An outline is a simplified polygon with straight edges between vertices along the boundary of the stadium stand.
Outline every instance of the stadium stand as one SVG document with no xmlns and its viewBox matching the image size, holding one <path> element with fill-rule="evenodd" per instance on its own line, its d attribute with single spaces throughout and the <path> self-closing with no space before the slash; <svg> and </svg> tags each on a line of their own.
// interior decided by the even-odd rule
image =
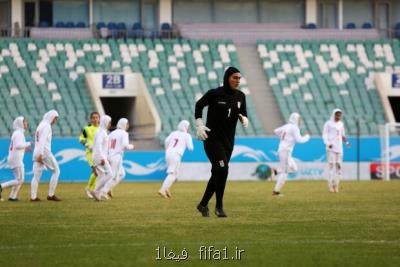
<svg viewBox="0 0 400 267">
<path fill-rule="evenodd" d="M 46 110 L 54 108 L 61 112 L 60 122 L 54 129 L 54 134 L 60 136 L 76 136 L 86 122 L 88 115 L 94 108 L 88 91 L 85 84 L 84 74 L 88 72 L 141 72 L 161 117 L 162 123 L 162 131 L 159 137 L 161 141 L 169 131 L 175 128 L 180 119 L 190 119 L 193 124 L 194 102 L 207 90 L 218 86 L 223 77 L 224 68 L 230 65 L 239 66 L 235 47 L 231 41 L 207 41 L 134 39 L 126 40 L 104 39 L 80 40 L 44 40 L 22 39 L 0 39 L 0 91 L 2 96 L 0 99 L 1 115 L 0 136 L 10 135 L 12 121 L 17 114 L 22 114 L 28 117 L 31 133 Z M 251 125 L 248 129 L 238 128 L 238 135 L 259 135 L 264 133 L 255 112 L 251 97 L 248 97 L 248 108 Z M 250 93 L 244 80 L 243 90 L 246 94 Z"/>
<path fill-rule="evenodd" d="M 365 41 L 259 41 L 257 47 L 264 71 L 269 81 L 283 117 L 287 119 L 291 111 L 299 111 L 304 117 L 305 128 L 312 134 L 321 134 L 322 126 L 333 108 L 338 107 L 345 111 L 344 121 L 349 134 L 357 134 L 357 124 L 359 120 L 359 127 L 361 135 L 377 135 L 379 129 L 378 125 L 385 122 L 383 110 L 378 93 L 375 87 L 373 76 L 375 72 L 384 71 L 390 72 L 399 71 L 400 49 L 398 40 L 369 40 Z"/>
</svg>

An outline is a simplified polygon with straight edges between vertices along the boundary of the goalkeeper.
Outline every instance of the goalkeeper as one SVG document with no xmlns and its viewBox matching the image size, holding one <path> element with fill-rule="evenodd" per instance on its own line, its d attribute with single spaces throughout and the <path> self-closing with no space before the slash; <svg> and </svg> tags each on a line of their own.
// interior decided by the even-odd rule
<svg viewBox="0 0 400 267">
<path fill-rule="evenodd" d="M 90 193 L 91 190 L 94 190 L 96 182 L 96 179 L 97 175 L 93 166 L 92 153 L 92 146 L 94 141 L 94 137 L 99 127 L 100 116 L 98 112 L 92 112 L 90 115 L 90 124 L 89 124 L 85 127 L 80 135 L 79 140 L 81 144 L 85 146 L 86 150 L 86 155 L 87 161 L 91 169 L 91 174 L 86 188 L 85 189 L 86 194 L 89 198 L 93 198 L 91 194 Z"/>
</svg>

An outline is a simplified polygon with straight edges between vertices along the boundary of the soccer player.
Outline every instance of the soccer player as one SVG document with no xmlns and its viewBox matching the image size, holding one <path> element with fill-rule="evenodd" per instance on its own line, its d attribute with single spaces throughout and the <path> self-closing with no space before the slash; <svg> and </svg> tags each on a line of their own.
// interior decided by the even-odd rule
<svg viewBox="0 0 400 267">
<path fill-rule="evenodd" d="M 166 157 L 167 169 L 167 176 L 158 192 L 161 197 L 168 198 L 172 197 L 170 190 L 171 187 L 177 178 L 178 172 L 182 157 L 186 149 L 193 150 L 193 143 L 191 135 L 188 133 L 190 125 L 189 121 L 183 119 L 178 125 L 177 130 L 172 132 L 165 140 Z"/>
<path fill-rule="evenodd" d="M 325 124 L 323 130 L 323 140 L 326 147 L 327 153 L 327 159 L 329 167 L 328 182 L 328 187 L 330 192 L 339 192 L 339 185 L 341 178 L 342 174 L 341 172 L 342 168 L 343 150 L 343 140 L 348 148 L 351 146 L 347 139 L 345 135 L 345 131 L 343 123 L 341 120 L 343 112 L 339 109 L 334 109 L 332 113 L 331 118 Z"/>
<path fill-rule="evenodd" d="M 278 170 L 278 174 L 276 178 L 276 184 L 272 193 L 273 196 L 277 196 L 282 195 L 280 192 L 287 178 L 288 173 L 297 171 L 297 165 L 292 157 L 292 152 L 296 143 L 303 143 L 307 142 L 311 137 L 307 134 L 303 136 L 300 133 L 299 125 L 301 116 L 297 113 L 292 113 L 289 118 L 288 123 L 279 128 L 275 129 L 274 132 L 280 138 L 280 142 L 278 150 L 278 154 L 280 163 Z"/>
<path fill-rule="evenodd" d="M 24 130 L 28 128 L 28 122 L 21 115 L 15 119 L 13 123 L 13 127 L 14 131 L 11 137 L 11 142 L 9 147 L 8 162 L 9 167 L 13 170 L 13 172 L 15 179 L 0 184 L 0 199 L 2 198 L 1 196 L 2 190 L 8 187 L 11 187 L 11 191 L 8 200 L 11 201 L 18 201 L 18 193 L 24 181 L 24 176 L 25 176 L 23 159 L 26 150 L 29 150 L 31 146 L 31 142 L 26 142 L 24 134 Z"/>
<path fill-rule="evenodd" d="M 92 148 L 95 134 L 97 131 L 99 127 L 100 116 L 98 112 L 92 112 L 90 115 L 90 124 L 89 124 L 85 127 L 80 135 L 79 140 L 81 144 L 85 146 L 86 150 L 86 158 L 90 168 L 91 168 L 91 174 L 86 188 L 85 189 L 86 194 L 90 198 L 92 198 L 92 195 L 90 193 L 91 190 L 94 190 L 95 186 L 96 178 L 96 174 L 95 170 L 93 166 L 92 153 Z"/>
<path fill-rule="evenodd" d="M 107 115 L 103 115 L 100 119 L 100 126 L 95 135 L 93 146 L 93 163 L 96 170 L 97 176 L 95 188 L 91 193 L 95 200 L 100 201 L 103 197 L 108 198 L 102 194 L 101 190 L 104 186 L 113 176 L 112 170 L 108 160 L 108 148 L 109 140 L 108 131 L 111 126 L 111 117 Z"/>
<path fill-rule="evenodd" d="M 45 114 L 42 120 L 39 124 L 36 130 L 35 135 L 35 145 L 33 155 L 33 161 L 34 159 L 33 168 L 33 177 L 31 183 L 31 202 L 37 202 L 41 200 L 37 196 L 38 187 L 41 176 L 44 168 L 49 169 L 52 173 L 50 181 L 48 195 L 46 200 L 53 201 L 62 201 L 54 194 L 56 189 L 60 172 L 59 166 L 54 156 L 51 151 L 52 135 L 52 130 L 51 126 L 57 122 L 59 117 L 58 112 L 54 110 L 51 110 Z"/>
<path fill-rule="evenodd" d="M 109 134 L 108 159 L 110 164 L 113 176 L 111 180 L 110 178 L 101 190 L 101 194 L 105 196 L 107 194 L 124 178 L 125 174 L 123 167 L 123 158 L 125 150 L 130 150 L 134 149 L 134 145 L 129 143 L 129 136 L 127 131 L 129 128 L 129 121 L 125 118 L 121 118 L 117 124 L 117 129 L 113 131 Z"/>
<path fill-rule="evenodd" d="M 211 171 L 211 177 L 208 183 L 202 199 L 197 206 L 198 211 L 205 217 L 209 216 L 208 202 L 215 192 L 216 196 L 216 203 L 215 214 L 219 217 L 227 217 L 223 207 L 223 199 L 226 182 L 228 175 L 228 166 L 234 146 L 234 139 L 237 122 L 239 119 L 244 127 L 248 126 L 245 94 L 239 90 L 241 75 L 239 70 L 233 67 L 229 67 L 225 72 L 224 77 L 223 86 L 210 90 L 201 97 L 197 102 L 195 108 L 195 114 L 197 133 L 197 137 L 204 142 L 204 148 L 208 158 L 212 166 Z M 205 126 L 202 120 L 202 110 L 208 105 L 207 121 Z"/>
</svg>

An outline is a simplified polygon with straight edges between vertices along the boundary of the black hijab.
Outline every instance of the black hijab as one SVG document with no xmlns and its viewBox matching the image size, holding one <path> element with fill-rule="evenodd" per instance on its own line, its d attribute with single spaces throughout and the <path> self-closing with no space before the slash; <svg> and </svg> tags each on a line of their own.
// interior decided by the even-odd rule
<svg viewBox="0 0 400 267">
<path fill-rule="evenodd" d="M 229 77 L 235 73 L 240 73 L 240 72 L 237 68 L 233 67 L 230 67 L 225 71 L 224 76 L 223 87 L 226 92 L 232 94 L 236 91 L 231 88 L 229 84 Z"/>
</svg>

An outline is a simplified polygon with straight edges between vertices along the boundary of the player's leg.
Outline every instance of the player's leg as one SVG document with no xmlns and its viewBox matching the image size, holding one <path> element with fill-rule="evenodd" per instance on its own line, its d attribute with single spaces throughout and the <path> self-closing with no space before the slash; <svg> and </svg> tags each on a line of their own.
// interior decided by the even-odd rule
<svg viewBox="0 0 400 267">
<path fill-rule="evenodd" d="M 341 182 L 342 176 L 342 154 L 336 153 L 336 157 L 335 172 L 335 177 L 334 181 L 335 187 L 335 192 L 339 192 L 340 180 Z"/>
<path fill-rule="evenodd" d="M 180 161 L 180 157 L 178 154 L 174 153 L 168 153 L 166 157 L 167 165 L 167 176 L 164 181 L 159 191 L 160 196 L 167 198 L 170 196 L 169 190 L 173 183 L 175 182 L 176 178 L 177 169 Z"/>
<path fill-rule="evenodd" d="M 109 180 L 110 179 L 112 178 L 113 174 L 111 168 L 111 167 L 108 161 L 107 162 L 106 160 L 104 165 L 98 165 L 96 166 L 96 170 L 98 175 L 96 180 L 96 184 L 95 189 L 92 193 L 92 194 L 97 201 L 100 201 L 103 196 L 102 191 L 103 188 Z"/>
<path fill-rule="evenodd" d="M 12 186 L 12 188 L 9 197 L 9 201 L 14 201 L 18 200 L 17 197 L 21 187 L 24 181 L 24 175 L 25 175 L 24 171 L 24 167 L 23 165 L 19 167 L 13 169 L 13 172 L 15 177 L 18 182 L 16 185 Z"/>
<path fill-rule="evenodd" d="M 19 183 L 18 177 L 19 177 L 16 170 L 19 168 L 17 167 L 18 168 L 14 168 L 13 170 L 14 178 L 16 179 L 10 180 L 8 181 L 0 184 L 0 200 L 1 198 L 1 194 L 2 190 L 6 189 L 4 188 L 12 187 L 12 188 L 18 185 Z"/>
<path fill-rule="evenodd" d="M 48 167 L 52 172 L 51 178 L 50 178 L 48 194 L 47 200 L 54 201 L 60 201 L 61 199 L 54 195 L 58 184 L 59 174 L 60 176 L 60 171 L 59 166 L 53 154 L 51 154 L 47 156 L 46 160 Z"/>
<path fill-rule="evenodd" d="M 110 160 L 110 165 L 112 172 L 113 175 L 112 176 L 106 183 L 101 191 L 102 191 L 102 195 L 107 195 L 117 183 L 118 177 L 120 173 L 120 170 L 122 162 L 122 158 L 120 155 L 116 155 L 111 159 Z"/>
<path fill-rule="evenodd" d="M 93 166 L 92 152 L 87 152 L 86 155 L 87 161 L 91 169 L 91 174 L 89 178 L 87 186 L 87 190 L 86 191 L 94 190 L 96 181 L 96 177 L 97 177 L 95 172 Z"/>
<path fill-rule="evenodd" d="M 280 164 L 280 165 L 278 169 L 278 174 L 276 178 L 276 183 L 272 194 L 275 195 L 280 195 L 280 192 L 287 178 L 288 166 L 289 152 L 287 151 L 281 151 L 278 153 Z"/>
<path fill-rule="evenodd" d="M 223 150 L 222 146 L 213 142 L 207 141 L 205 142 L 204 143 L 204 148 L 207 156 L 212 166 L 211 169 L 211 177 L 208 183 L 202 199 L 200 203 L 203 206 L 207 206 L 209 201 L 215 192 L 216 190 L 216 180 L 219 174 L 218 170 L 219 168 L 218 162 L 218 158 L 222 158 L 223 156 L 218 157 L 218 154 L 222 154 L 221 151 Z"/>
<path fill-rule="evenodd" d="M 328 171 L 328 188 L 330 192 L 334 192 L 334 184 L 335 166 L 335 157 L 334 152 L 327 150 Z"/>
<path fill-rule="evenodd" d="M 231 156 L 232 152 L 233 151 L 226 149 L 221 150 L 224 152 L 222 155 L 219 155 L 218 166 L 218 175 L 216 181 L 216 213 L 218 217 L 226 217 L 226 215 L 224 211 L 223 210 L 223 198 L 224 194 L 229 171 L 229 160 Z"/>
<path fill-rule="evenodd" d="M 39 182 L 43 171 L 44 165 L 35 161 L 33 164 L 33 177 L 31 181 L 31 201 L 40 201 L 40 200 L 37 196 Z"/>
</svg>

